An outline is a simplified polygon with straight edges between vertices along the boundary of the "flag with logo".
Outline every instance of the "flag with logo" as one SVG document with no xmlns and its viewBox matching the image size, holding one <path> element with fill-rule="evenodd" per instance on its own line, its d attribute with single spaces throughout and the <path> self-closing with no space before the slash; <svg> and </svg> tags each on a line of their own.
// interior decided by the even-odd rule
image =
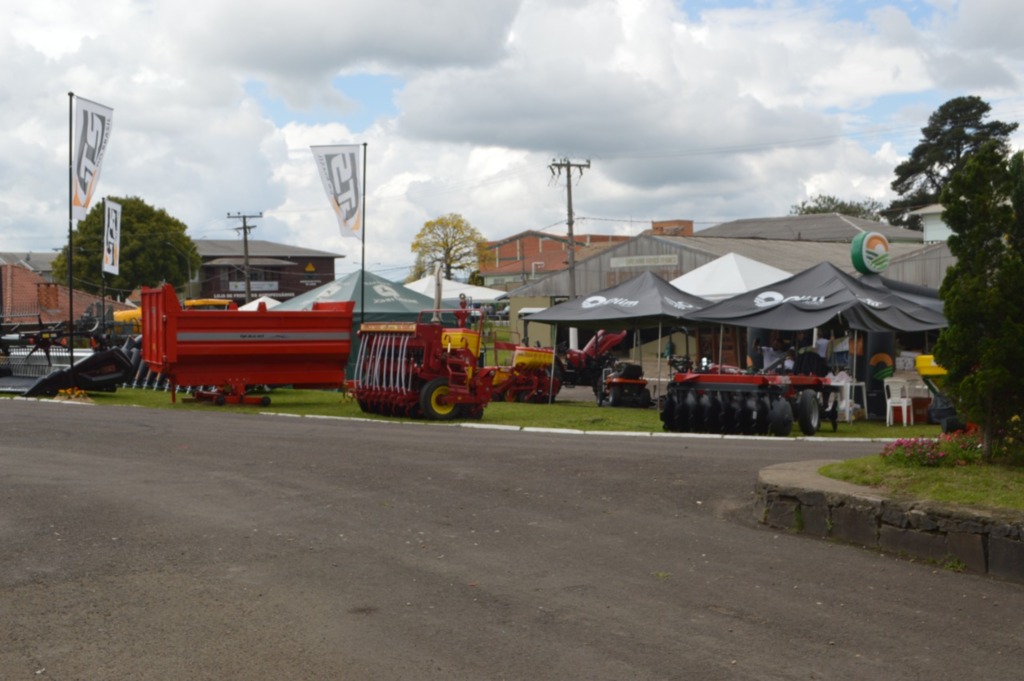
<svg viewBox="0 0 1024 681">
<path fill-rule="evenodd" d="M 86 217 L 98 181 L 103 157 L 110 134 L 112 122 L 112 109 L 82 98 L 76 98 L 76 110 L 74 121 L 75 140 L 73 148 L 72 215 L 75 220 L 80 221 Z"/>
<path fill-rule="evenodd" d="M 332 146 L 312 146 L 311 150 L 314 156 L 326 194 L 337 217 L 343 236 L 361 237 L 362 233 L 362 223 L 358 160 L 359 145 L 336 145 Z"/>
<path fill-rule="evenodd" d="M 103 252 L 102 271 L 115 275 L 119 275 L 119 262 L 121 219 L 121 205 L 107 198 L 105 202 L 104 219 L 104 233 Z"/>
</svg>

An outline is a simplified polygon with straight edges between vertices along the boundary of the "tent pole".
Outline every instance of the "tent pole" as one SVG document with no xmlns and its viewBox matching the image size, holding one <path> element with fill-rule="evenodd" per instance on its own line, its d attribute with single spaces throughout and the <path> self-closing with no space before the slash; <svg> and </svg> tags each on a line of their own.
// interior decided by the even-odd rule
<svg viewBox="0 0 1024 681">
<path fill-rule="evenodd" d="M 655 399 L 660 394 L 660 390 L 662 377 L 662 351 L 663 353 L 662 344 L 662 323 L 659 319 L 658 360 L 658 370 L 657 383 L 655 387 Z"/>
<path fill-rule="evenodd" d="M 553 344 L 551 348 L 552 359 L 549 380 L 549 404 L 554 403 L 554 379 L 556 367 L 556 344 Z M 557 335 L 558 325 L 554 323 L 553 327 L 555 330 L 555 338 L 557 341 Z"/>
<path fill-rule="evenodd" d="M 724 332 L 724 324 L 720 325 L 719 338 L 719 349 L 717 361 L 720 370 L 723 363 Z"/>
</svg>

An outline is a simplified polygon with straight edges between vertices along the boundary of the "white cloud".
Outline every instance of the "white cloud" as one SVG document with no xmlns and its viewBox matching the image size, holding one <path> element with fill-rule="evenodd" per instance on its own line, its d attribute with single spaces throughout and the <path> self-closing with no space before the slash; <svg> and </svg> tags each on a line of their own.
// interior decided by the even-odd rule
<svg viewBox="0 0 1024 681">
<path fill-rule="evenodd" d="M 237 225 L 226 214 L 264 212 L 252 236 L 343 253 L 349 269 L 360 259 L 361 242 L 342 237 L 322 191 L 308 146 L 315 144 L 367 142 L 367 265 L 396 270 L 412 262 L 408 244 L 425 221 L 449 212 L 459 212 L 490 239 L 565 221 L 565 179 L 552 178 L 547 165 L 557 156 L 591 160 L 593 166 L 573 184 L 578 231 L 637 232 L 651 219 L 693 218 L 700 226 L 735 218 L 783 214 L 813 193 L 888 201 L 893 167 L 916 142 L 929 114 L 950 97 L 974 93 L 993 103 L 993 117 L 1010 121 L 1022 118 L 1022 20 L 1013 0 L 833 3 L 822 0 L 757 1 L 730 3 L 654 0 L 438 0 L 434 2 L 329 0 L 227 2 L 218 0 L 182 7 L 169 0 L 26 3 L 1 0 L 0 52 L 8 74 L 0 86 L 0 201 L 0 250 L 47 250 L 64 245 L 67 229 L 67 91 L 114 107 L 114 127 L 99 186 L 100 195 L 135 195 L 185 221 L 194 237 L 231 238 Z M 348 80 L 340 91 L 333 79 L 359 74 L 387 74 L 397 85 L 396 97 L 368 127 L 353 127 L 356 111 L 370 104 Z"/>
</svg>

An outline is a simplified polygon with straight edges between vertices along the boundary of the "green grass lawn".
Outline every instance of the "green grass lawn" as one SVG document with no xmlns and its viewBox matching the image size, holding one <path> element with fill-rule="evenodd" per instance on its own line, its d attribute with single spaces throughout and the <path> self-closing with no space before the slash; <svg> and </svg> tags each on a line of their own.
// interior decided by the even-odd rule
<svg viewBox="0 0 1024 681">
<path fill-rule="evenodd" d="M 595 401 L 575 401 L 557 400 L 553 405 L 492 402 L 487 406 L 481 422 L 485 424 L 594 431 L 663 432 L 656 408 L 645 409 L 598 407 Z M 236 405 L 215 406 L 207 402 L 198 402 L 182 394 L 178 395 L 177 402 L 172 404 L 169 392 L 128 388 L 112 393 L 95 392 L 90 394 L 91 401 L 101 405 L 125 405 L 167 409 L 217 409 L 254 414 L 264 411 L 303 415 L 367 418 L 388 421 L 399 421 L 404 419 L 362 413 L 355 401 L 341 393 L 330 391 L 276 389 L 268 393 L 272 403 L 267 407 Z M 850 425 L 840 421 L 836 432 L 832 432 L 831 423 L 825 422 L 817 436 L 827 438 L 850 438 L 891 439 L 897 437 L 936 437 L 941 431 L 936 425 L 918 425 L 903 427 L 886 427 L 884 423 L 876 421 L 856 421 Z M 794 425 L 793 437 L 802 437 L 798 426 Z"/>
</svg>

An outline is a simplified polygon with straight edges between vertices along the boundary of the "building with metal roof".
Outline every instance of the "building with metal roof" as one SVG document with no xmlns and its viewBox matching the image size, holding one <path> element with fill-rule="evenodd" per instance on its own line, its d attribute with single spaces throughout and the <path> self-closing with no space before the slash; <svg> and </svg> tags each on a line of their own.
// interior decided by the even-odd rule
<svg viewBox="0 0 1024 681">
<path fill-rule="evenodd" d="M 261 240 L 250 239 L 246 242 L 238 239 L 198 239 L 194 241 L 202 262 L 196 277 L 200 283 L 198 296 L 202 298 L 231 299 L 240 304 L 246 303 L 247 287 L 249 298 L 267 296 L 282 302 L 335 280 L 335 259 L 345 257 L 341 254 Z"/>
<path fill-rule="evenodd" d="M 821 214 L 791 215 L 779 217 L 742 219 L 724 223 L 699 231 L 696 236 L 753 239 L 828 242 L 841 242 L 850 243 L 858 233 L 875 232 L 882 234 L 891 243 L 922 243 L 924 238 L 922 232 L 892 226 L 885 223 L 835 213 Z"/>
</svg>

